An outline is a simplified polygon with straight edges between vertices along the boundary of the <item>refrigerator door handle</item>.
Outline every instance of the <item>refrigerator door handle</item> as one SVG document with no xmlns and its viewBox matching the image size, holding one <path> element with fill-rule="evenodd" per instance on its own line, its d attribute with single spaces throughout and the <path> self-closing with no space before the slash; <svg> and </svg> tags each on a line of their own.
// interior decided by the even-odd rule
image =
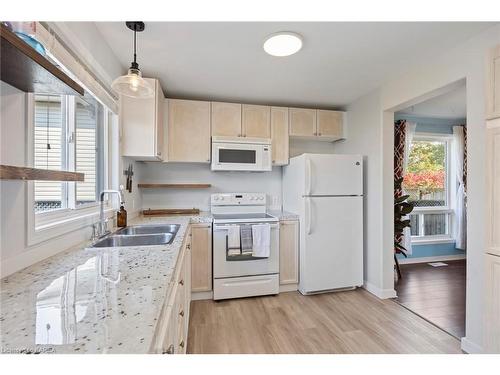
<svg viewBox="0 0 500 375">
<path fill-rule="evenodd" d="M 311 165 L 311 160 L 308 158 L 305 159 L 306 163 L 305 167 L 306 171 L 306 184 L 307 182 L 306 189 L 306 195 L 311 195 L 312 176 Z"/>
<path fill-rule="evenodd" d="M 307 209 L 306 224 L 306 231 L 308 235 L 310 235 L 312 230 L 311 225 L 312 216 L 311 207 L 311 203 L 310 198 L 307 197 L 306 200 Z"/>
</svg>

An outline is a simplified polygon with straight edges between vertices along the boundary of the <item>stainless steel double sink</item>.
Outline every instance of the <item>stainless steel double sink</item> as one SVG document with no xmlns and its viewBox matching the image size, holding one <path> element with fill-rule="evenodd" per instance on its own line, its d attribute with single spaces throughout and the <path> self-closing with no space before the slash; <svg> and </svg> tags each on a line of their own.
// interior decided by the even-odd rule
<svg viewBox="0 0 500 375">
<path fill-rule="evenodd" d="M 167 224 L 163 225 L 156 224 L 152 225 L 143 225 L 129 226 L 121 229 L 100 239 L 91 246 L 92 248 L 107 247 L 145 246 L 162 245 L 170 244 L 175 237 L 180 226 L 179 224 Z"/>
</svg>

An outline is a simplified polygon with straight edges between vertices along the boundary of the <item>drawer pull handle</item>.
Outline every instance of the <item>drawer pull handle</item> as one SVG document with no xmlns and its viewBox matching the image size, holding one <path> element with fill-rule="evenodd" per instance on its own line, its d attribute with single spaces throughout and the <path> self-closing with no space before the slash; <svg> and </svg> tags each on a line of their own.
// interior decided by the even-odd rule
<svg viewBox="0 0 500 375">
<path fill-rule="evenodd" d="M 162 352 L 162 354 L 174 354 L 174 346 L 172 343 L 168 348 L 168 349 Z"/>
<path fill-rule="evenodd" d="M 179 282 L 180 285 L 184 285 L 184 281 L 182 278 Z"/>
<path fill-rule="evenodd" d="M 181 342 L 179 344 L 180 347 L 183 348 L 184 348 L 185 345 L 184 340 L 181 340 Z"/>
<path fill-rule="evenodd" d="M 184 315 L 184 310 L 181 310 L 179 314 L 182 318 Z"/>
<path fill-rule="evenodd" d="M 189 244 L 185 247 L 188 249 L 191 249 L 191 244 Z"/>
</svg>

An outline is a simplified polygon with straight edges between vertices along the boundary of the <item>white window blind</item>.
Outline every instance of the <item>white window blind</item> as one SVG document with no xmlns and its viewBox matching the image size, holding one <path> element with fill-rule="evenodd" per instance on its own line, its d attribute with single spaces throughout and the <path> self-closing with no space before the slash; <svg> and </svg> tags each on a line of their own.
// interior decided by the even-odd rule
<svg viewBox="0 0 500 375">
<path fill-rule="evenodd" d="M 34 168 L 57 170 L 63 170 L 65 166 L 63 140 L 65 136 L 63 122 L 61 97 L 55 96 L 35 96 L 34 127 Z M 61 182 L 39 181 L 35 181 L 35 211 L 44 211 L 63 207 L 63 186 Z"/>
</svg>

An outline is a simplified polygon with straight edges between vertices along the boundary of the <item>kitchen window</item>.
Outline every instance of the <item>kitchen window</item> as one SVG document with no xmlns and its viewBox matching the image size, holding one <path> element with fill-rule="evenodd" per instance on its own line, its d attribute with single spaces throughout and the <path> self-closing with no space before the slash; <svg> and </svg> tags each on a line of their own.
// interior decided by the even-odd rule
<svg viewBox="0 0 500 375">
<path fill-rule="evenodd" d="M 116 115 L 87 92 L 84 97 L 54 95 L 28 94 L 28 160 L 35 168 L 81 172 L 85 175 L 84 182 L 33 181 L 27 183 L 28 245 L 32 245 L 94 223 L 99 213 L 99 193 L 111 185 L 110 174 L 111 167 L 116 168 L 116 160 L 111 160 L 109 154 L 114 143 L 109 141 L 118 137 L 116 119 Z M 105 201 L 105 210 L 107 214 L 111 211 L 110 202 Z"/>
<path fill-rule="evenodd" d="M 450 160 L 451 138 L 445 135 L 420 135 L 416 134 L 412 142 L 406 173 L 404 178 L 403 187 L 405 193 L 410 195 L 409 200 L 415 207 L 410 217 L 412 241 L 416 242 L 452 240 L 451 223 L 453 217 L 450 202 L 451 165 Z"/>
<path fill-rule="evenodd" d="M 105 127 L 104 114 L 104 106 L 91 97 L 35 95 L 33 100 L 34 110 L 34 166 L 41 169 L 66 170 L 79 172 L 85 175 L 85 182 L 66 182 L 34 181 L 34 211 L 38 214 L 64 209 L 74 209 L 97 204 L 99 191 L 103 190 L 105 183 L 105 169 L 106 149 L 104 141 Z"/>
</svg>

